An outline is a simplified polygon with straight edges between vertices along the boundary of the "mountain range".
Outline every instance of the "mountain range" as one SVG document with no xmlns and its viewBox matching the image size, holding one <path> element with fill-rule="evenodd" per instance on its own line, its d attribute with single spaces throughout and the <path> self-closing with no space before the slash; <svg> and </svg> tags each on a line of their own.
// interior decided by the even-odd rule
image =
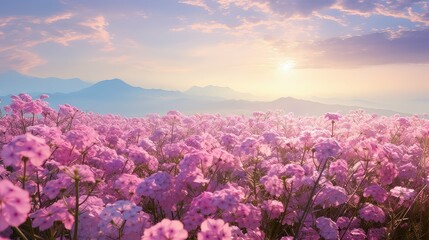
<svg viewBox="0 0 429 240">
<path fill-rule="evenodd" d="M 142 116 L 153 113 L 164 114 L 170 110 L 176 110 L 185 114 L 206 113 L 233 114 L 250 114 L 255 111 L 282 110 L 286 112 L 292 112 L 296 115 L 306 115 L 310 116 L 321 115 L 327 112 L 339 112 L 344 114 L 357 109 L 362 109 L 369 113 L 376 113 L 380 115 L 393 115 L 398 113 L 389 110 L 330 104 L 324 104 L 312 101 L 298 99 L 289 97 L 281 98 L 271 101 L 254 100 L 258 98 L 250 94 L 238 92 L 230 88 L 217 86 L 193 87 L 183 92 L 158 89 L 150 89 L 132 86 L 119 79 L 105 80 L 92 84 L 79 79 L 39 78 L 22 75 L 16 72 L 8 72 L 0 75 L 0 95 L 4 105 L 10 103 L 10 95 L 25 92 L 35 97 L 45 92 L 50 96 L 47 100 L 53 108 L 61 104 L 71 104 L 85 111 L 103 114 L 111 113 L 131 117 Z"/>
</svg>

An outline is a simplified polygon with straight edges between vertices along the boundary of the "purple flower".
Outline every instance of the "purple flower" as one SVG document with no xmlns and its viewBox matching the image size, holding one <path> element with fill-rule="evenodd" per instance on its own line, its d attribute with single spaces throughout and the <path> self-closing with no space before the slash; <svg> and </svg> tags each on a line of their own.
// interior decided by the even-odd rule
<svg viewBox="0 0 429 240">
<path fill-rule="evenodd" d="M 163 240 L 183 240 L 187 239 L 188 235 L 188 232 L 184 229 L 183 225 L 180 221 L 176 220 L 163 219 L 162 221 L 144 231 L 144 234 L 141 240 L 152 240 L 156 239 Z"/>
<path fill-rule="evenodd" d="M 284 210 L 284 206 L 283 205 L 280 201 L 274 200 L 265 200 L 263 203 L 262 207 L 267 213 L 270 219 L 275 219 L 279 217 Z"/>
<path fill-rule="evenodd" d="M 399 205 L 401 205 L 405 202 L 408 202 L 412 200 L 416 194 L 414 189 L 411 189 L 399 186 L 397 186 L 390 190 L 390 195 L 398 199 L 399 199 Z"/>
<path fill-rule="evenodd" d="M 379 203 L 382 203 L 386 201 L 388 196 L 387 191 L 383 188 L 376 184 L 372 184 L 374 185 L 369 186 L 364 189 L 363 196 L 366 197 L 371 197 L 376 201 Z"/>
<path fill-rule="evenodd" d="M 383 210 L 379 207 L 369 203 L 365 203 L 361 209 L 359 211 L 359 216 L 364 220 L 370 222 L 378 222 L 383 223 L 385 220 L 385 214 Z"/>
<path fill-rule="evenodd" d="M 280 179 L 275 175 L 273 176 L 264 176 L 260 181 L 264 186 L 265 190 L 271 195 L 274 196 L 279 197 L 283 194 L 284 190 L 285 192 L 284 185 L 281 179 Z"/>
<path fill-rule="evenodd" d="M 337 186 L 330 186 L 328 185 L 323 188 L 316 196 L 314 200 L 314 205 L 319 205 L 325 208 L 330 207 L 334 207 L 342 204 L 346 202 L 348 198 L 345 189 L 341 187 Z"/>
<path fill-rule="evenodd" d="M 63 167 L 62 170 L 72 179 L 76 181 L 85 182 L 95 183 L 95 176 L 93 171 L 90 166 L 86 165 L 73 165 L 70 167 Z"/>
<path fill-rule="evenodd" d="M 1 153 L 1 158 L 3 159 L 3 163 L 7 166 L 20 166 L 23 162 L 23 157 L 28 158 L 30 163 L 35 166 L 41 166 L 46 159 L 50 156 L 50 147 L 46 144 L 44 139 L 35 136 L 29 133 L 25 133 L 27 134 L 17 136 L 10 142 L 3 146 Z"/>
<path fill-rule="evenodd" d="M 334 240 L 338 239 L 339 235 L 338 228 L 335 222 L 333 221 L 329 218 L 323 217 L 319 217 L 316 221 L 316 225 L 319 230 L 319 233 L 324 239 L 329 240 Z"/>
<path fill-rule="evenodd" d="M 4 230 L 9 226 L 17 227 L 21 224 L 24 223 L 31 208 L 30 201 L 29 193 L 14 185 L 8 180 L 1 180 L 0 183 L 0 232 Z"/>
<path fill-rule="evenodd" d="M 394 163 L 390 162 L 381 166 L 381 168 L 379 171 L 380 178 L 380 182 L 382 185 L 386 185 L 391 184 L 398 174 L 398 170 L 396 165 Z"/>
<path fill-rule="evenodd" d="M 145 196 L 160 200 L 163 199 L 163 195 L 169 190 L 172 185 L 172 180 L 171 176 L 167 173 L 163 172 L 157 172 L 145 179 L 139 184 L 138 185 L 136 189 L 136 194 L 139 196 Z"/>
<path fill-rule="evenodd" d="M 334 158 L 337 156 L 341 149 L 339 145 L 336 140 L 330 139 L 323 139 L 320 141 L 314 146 L 316 153 L 315 155 L 320 164 L 324 162 L 330 158 Z"/>
<path fill-rule="evenodd" d="M 231 230 L 228 223 L 226 223 L 221 219 L 214 220 L 216 219 L 207 218 L 201 225 L 201 232 L 198 233 L 198 240 L 210 240 L 214 239 L 223 240 L 227 240 L 231 239 Z"/>
<path fill-rule="evenodd" d="M 326 113 L 325 116 L 326 119 L 333 121 L 338 121 L 341 117 L 342 116 L 338 113 Z"/>
</svg>

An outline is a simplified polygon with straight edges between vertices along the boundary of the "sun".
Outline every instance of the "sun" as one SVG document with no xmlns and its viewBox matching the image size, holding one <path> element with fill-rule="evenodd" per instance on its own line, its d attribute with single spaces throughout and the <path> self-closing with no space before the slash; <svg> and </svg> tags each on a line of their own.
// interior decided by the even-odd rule
<svg viewBox="0 0 429 240">
<path fill-rule="evenodd" d="M 279 65 L 279 69 L 283 72 L 285 73 L 291 71 L 295 66 L 295 61 L 291 60 L 287 60 L 287 61 L 280 62 Z"/>
</svg>

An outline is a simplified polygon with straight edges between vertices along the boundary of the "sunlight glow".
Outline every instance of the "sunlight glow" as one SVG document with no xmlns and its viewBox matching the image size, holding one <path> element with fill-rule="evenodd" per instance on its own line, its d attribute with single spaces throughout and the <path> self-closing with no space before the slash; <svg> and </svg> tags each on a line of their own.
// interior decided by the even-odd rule
<svg viewBox="0 0 429 240">
<path fill-rule="evenodd" d="M 287 60 L 287 61 L 282 62 L 279 64 L 279 68 L 282 72 L 286 73 L 292 70 L 295 66 L 295 61 L 291 60 Z"/>
</svg>

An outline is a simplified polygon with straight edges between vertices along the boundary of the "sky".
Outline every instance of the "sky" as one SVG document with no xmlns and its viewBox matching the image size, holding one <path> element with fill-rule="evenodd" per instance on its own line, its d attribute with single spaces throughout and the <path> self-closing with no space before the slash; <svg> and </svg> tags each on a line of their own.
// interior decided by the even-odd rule
<svg viewBox="0 0 429 240">
<path fill-rule="evenodd" d="M 19 0 L 4 0 L 0 9 L 0 72 L 14 70 L 29 75 L 43 77 L 80 78 L 87 81 L 94 82 L 106 79 L 120 78 L 135 86 L 176 90 L 185 90 L 193 86 L 215 85 L 228 87 L 272 99 L 282 96 L 288 96 L 325 102 L 367 105 L 397 109 L 408 112 L 422 112 L 429 107 L 429 0 L 121 0 L 47 0 L 41 1 Z"/>
</svg>

